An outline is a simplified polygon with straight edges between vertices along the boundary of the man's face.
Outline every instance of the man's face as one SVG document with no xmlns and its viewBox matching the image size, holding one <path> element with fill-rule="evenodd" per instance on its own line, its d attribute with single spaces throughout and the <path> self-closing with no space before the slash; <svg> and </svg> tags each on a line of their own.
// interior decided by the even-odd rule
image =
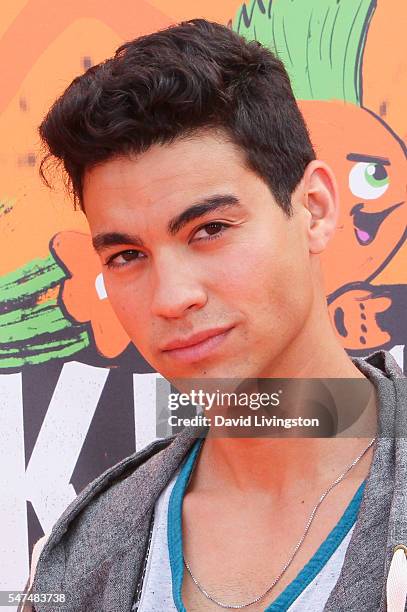
<svg viewBox="0 0 407 612">
<path fill-rule="evenodd" d="M 243 153 L 228 141 L 209 131 L 193 138 L 162 146 L 155 145 L 142 155 L 111 160 L 87 171 L 84 183 L 84 205 L 92 236 L 100 256 L 106 290 L 114 311 L 130 338 L 147 361 L 166 378 L 189 377 L 266 377 L 279 357 L 302 330 L 311 309 L 313 289 L 311 264 L 303 206 L 293 200 L 295 215 L 290 220 L 275 201 L 267 185 L 245 165 Z M 206 331 L 217 335 L 188 349 L 165 350 L 166 345 L 178 339 L 190 343 L 192 335 Z M 191 206 L 190 214 L 180 218 Z"/>
</svg>

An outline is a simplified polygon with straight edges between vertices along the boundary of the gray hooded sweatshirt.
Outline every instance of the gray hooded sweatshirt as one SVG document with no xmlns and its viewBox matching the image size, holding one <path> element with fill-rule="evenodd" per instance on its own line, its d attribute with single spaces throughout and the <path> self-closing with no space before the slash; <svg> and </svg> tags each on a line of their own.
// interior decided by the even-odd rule
<svg viewBox="0 0 407 612">
<path fill-rule="evenodd" d="M 32 588 L 35 593 L 66 593 L 68 600 L 64 605 L 35 603 L 32 609 L 38 612 L 53 612 L 60 609 L 68 612 L 130 612 L 142 578 L 155 502 L 183 461 L 196 439 L 198 428 L 188 427 L 175 436 L 156 441 L 110 468 L 89 484 L 67 508 L 54 525 L 39 557 Z M 395 545 L 407 544 L 407 380 L 390 352 L 380 350 L 364 358 L 352 358 L 353 363 L 375 386 L 378 403 L 378 433 L 373 448 L 373 456 L 356 524 L 349 543 L 340 575 L 324 607 L 325 612 L 383 612 L 387 610 L 386 581 Z"/>
</svg>

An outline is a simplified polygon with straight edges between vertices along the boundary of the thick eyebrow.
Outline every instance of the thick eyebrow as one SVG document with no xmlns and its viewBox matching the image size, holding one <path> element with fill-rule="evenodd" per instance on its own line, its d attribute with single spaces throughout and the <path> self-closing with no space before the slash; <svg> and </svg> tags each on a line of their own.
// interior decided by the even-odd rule
<svg viewBox="0 0 407 612">
<path fill-rule="evenodd" d="M 237 197 L 232 194 L 221 194 L 208 197 L 190 206 L 179 214 L 168 221 L 167 232 L 170 236 L 174 236 L 186 225 L 192 221 L 204 216 L 210 212 L 217 211 L 221 211 L 233 208 L 242 208 L 243 206 Z M 96 252 L 100 252 L 108 247 L 123 244 L 130 244 L 142 247 L 145 247 L 143 240 L 136 234 L 132 234 L 124 232 L 108 232 L 104 233 L 96 234 L 92 239 L 93 246 Z"/>
<path fill-rule="evenodd" d="M 242 205 L 236 196 L 229 194 L 225 194 L 223 195 L 215 195 L 207 198 L 200 202 L 193 204 L 168 222 L 167 227 L 167 231 L 171 236 L 175 236 L 185 225 L 196 219 L 201 217 L 210 212 L 217 211 L 223 211 L 232 208 L 241 208 Z"/>
<path fill-rule="evenodd" d="M 391 163 L 389 159 L 377 156 L 373 156 L 365 154 L 349 153 L 346 158 L 349 160 L 353 161 L 370 162 L 376 163 L 384 165 L 391 165 Z"/>
</svg>

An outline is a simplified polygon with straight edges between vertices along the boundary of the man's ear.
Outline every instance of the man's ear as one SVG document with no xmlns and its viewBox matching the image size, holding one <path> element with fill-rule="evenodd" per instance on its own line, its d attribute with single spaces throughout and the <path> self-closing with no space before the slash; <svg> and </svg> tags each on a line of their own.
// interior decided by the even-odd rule
<svg viewBox="0 0 407 612">
<path fill-rule="evenodd" d="M 335 232 L 339 215 L 339 195 L 337 183 L 333 172 L 329 166 L 325 162 L 318 160 L 314 160 L 307 165 L 299 187 L 298 197 L 301 201 L 300 202 L 307 212 L 308 234 L 308 240 L 310 252 L 316 254 L 320 253 L 324 251 L 329 241 Z"/>
</svg>

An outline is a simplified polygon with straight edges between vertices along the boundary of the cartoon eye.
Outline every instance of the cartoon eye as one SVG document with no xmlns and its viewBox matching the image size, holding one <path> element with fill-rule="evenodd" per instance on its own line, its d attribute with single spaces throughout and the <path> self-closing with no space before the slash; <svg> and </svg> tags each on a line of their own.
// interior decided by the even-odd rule
<svg viewBox="0 0 407 612">
<path fill-rule="evenodd" d="M 365 199 L 376 199 L 383 195 L 389 186 L 390 182 L 388 174 L 384 165 L 380 163 L 364 162 L 359 162 L 354 165 L 349 174 L 349 185 L 350 189 L 355 196 Z"/>
</svg>

